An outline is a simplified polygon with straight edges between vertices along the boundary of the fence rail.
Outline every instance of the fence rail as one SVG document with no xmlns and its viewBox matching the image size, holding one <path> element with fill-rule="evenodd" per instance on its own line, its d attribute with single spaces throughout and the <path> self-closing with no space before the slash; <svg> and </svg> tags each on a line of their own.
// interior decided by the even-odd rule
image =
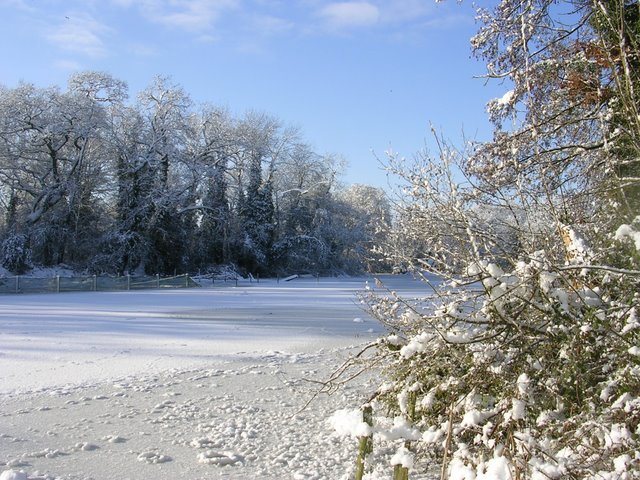
<svg viewBox="0 0 640 480">
<path fill-rule="evenodd" d="M 98 276 L 64 277 L 60 276 L 43 278 L 44 277 L 0 277 L 0 294 L 19 293 L 71 292 L 92 291 L 120 291 L 165 288 L 194 288 L 200 286 L 187 274 L 169 277 L 153 276 L 122 276 L 118 277 Z"/>
</svg>

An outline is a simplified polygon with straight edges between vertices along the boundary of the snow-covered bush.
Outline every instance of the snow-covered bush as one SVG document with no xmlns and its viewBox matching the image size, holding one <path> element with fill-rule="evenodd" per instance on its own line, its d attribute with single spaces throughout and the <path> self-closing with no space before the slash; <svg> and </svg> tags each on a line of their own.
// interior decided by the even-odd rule
<svg viewBox="0 0 640 480">
<path fill-rule="evenodd" d="M 19 275 L 27 271 L 31 266 L 31 253 L 27 236 L 20 234 L 10 234 L 2 243 L 2 266 L 13 273 Z"/>
<path fill-rule="evenodd" d="M 519 210 L 517 215 L 500 217 L 501 228 L 511 225 L 530 249 L 498 249 L 501 238 L 493 227 L 477 216 L 478 204 L 485 196 L 451 183 L 446 193 L 436 174 L 411 191 L 412 201 L 407 203 L 405 235 L 426 238 L 432 249 L 420 257 L 401 259 L 414 267 L 415 274 L 434 279 L 425 272 L 435 273 L 444 283 L 434 285 L 434 296 L 415 300 L 371 293 L 365 297 L 373 314 L 388 326 L 391 335 L 380 340 L 375 361 L 384 363 L 387 377 L 374 398 L 374 425 L 400 417 L 421 434 L 396 438 L 396 448 L 409 448 L 419 469 L 438 468 L 446 479 L 640 478 L 639 434 L 640 424 L 640 266 L 634 224 L 624 224 L 609 234 L 598 228 L 599 222 L 572 227 L 552 221 L 537 223 L 545 216 L 539 204 L 535 211 Z M 374 434 L 374 445 L 386 437 Z M 550 215 L 555 205 L 547 205 Z"/>
<path fill-rule="evenodd" d="M 387 377 L 373 397 L 373 444 L 390 450 L 395 479 L 407 479 L 410 471 L 438 473 L 442 480 L 640 479 L 640 229 L 639 220 L 640 96 L 640 15 L 637 2 L 524 2 L 502 0 L 494 10 L 479 12 L 484 25 L 472 43 L 477 56 L 487 61 L 488 76 L 508 80 L 513 88 L 499 100 L 489 103 L 489 113 L 495 125 L 494 140 L 458 153 L 437 138 L 440 151 L 436 158 L 423 153 L 412 167 L 392 157 L 389 168 L 406 182 L 387 252 L 391 263 L 406 266 L 432 284 L 431 297 L 409 300 L 393 293 L 365 296 L 372 313 L 389 327 L 390 334 L 378 342 L 373 365 L 382 365 Z M 396 417 L 405 422 L 404 433 L 391 438 L 375 432 Z"/>
</svg>

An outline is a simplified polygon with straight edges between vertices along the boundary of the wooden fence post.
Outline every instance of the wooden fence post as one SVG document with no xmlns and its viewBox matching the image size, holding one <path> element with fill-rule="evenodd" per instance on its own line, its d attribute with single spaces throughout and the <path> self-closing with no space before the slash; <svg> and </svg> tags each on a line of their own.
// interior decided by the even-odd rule
<svg viewBox="0 0 640 480">
<path fill-rule="evenodd" d="M 359 447 L 356 465 L 355 480 L 362 480 L 364 475 L 365 461 L 366 456 L 373 452 L 373 435 L 359 437 Z M 373 410 L 370 404 L 363 407 L 363 421 L 370 426 L 373 426 Z"/>
</svg>

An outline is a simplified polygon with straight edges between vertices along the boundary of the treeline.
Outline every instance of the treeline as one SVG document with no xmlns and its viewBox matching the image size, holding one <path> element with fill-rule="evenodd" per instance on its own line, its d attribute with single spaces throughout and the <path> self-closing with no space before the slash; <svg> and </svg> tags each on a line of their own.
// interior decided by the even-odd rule
<svg viewBox="0 0 640 480">
<path fill-rule="evenodd" d="M 390 220 L 389 206 L 381 189 L 361 185 L 344 188 L 338 182 L 340 163 L 335 157 L 316 154 L 296 129 L 286 127 L 269 115 L 251 112 L 237 118 L 221 107 L 194 105 L 185 91 L 165 78 L 157 78 L 130 103 L 126 84 L 104 73 L 86 72 L 71 76 L 66 90 L 21 84 L 14 88 L 0 87 L 0 190 L 3 213 L 0 223 L 1 265 L 17 275 L 36 265 L 47 266 L 62 264 L 95 273 L 160 273 L 205 272 L 220 265 L 232 265 L 244 272 L 267 274 L 286 272 L 354 273 L 366 269 L 384 269 L 383 263 L 369 252 L 380 230 Z"/>
</svg>

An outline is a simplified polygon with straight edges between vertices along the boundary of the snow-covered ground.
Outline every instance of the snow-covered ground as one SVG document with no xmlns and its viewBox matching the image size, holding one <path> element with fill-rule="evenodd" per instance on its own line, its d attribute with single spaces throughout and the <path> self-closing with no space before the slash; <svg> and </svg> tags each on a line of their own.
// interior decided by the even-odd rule
<svg viewBox="0 0 640 480">
<path fill-rule="evenodd" d="M 383 327 L 366 315 L 355 294 L 375 282 L 363 278 L 346 280 L 300 279 L 286 283 L 270 281 L 241 285 L 223 284 L 200 289 L 0 296 L 0 465 L 1 479 L 16 478 L 107 479 L 338 479 L 349 473 L 355 460 L 356 442 L 337 437 L 326 419 L 337 409 L 361 405 L 369 393 L 365 377 L 329 397 L 323 396 L 301 411 L 318 386 L 311 381 L 323 380 L 352 353 L 384 332 Z M 388 286 L 413 294 L 424 288 L 405 276 L 385 277 Z"/>
</svg>

